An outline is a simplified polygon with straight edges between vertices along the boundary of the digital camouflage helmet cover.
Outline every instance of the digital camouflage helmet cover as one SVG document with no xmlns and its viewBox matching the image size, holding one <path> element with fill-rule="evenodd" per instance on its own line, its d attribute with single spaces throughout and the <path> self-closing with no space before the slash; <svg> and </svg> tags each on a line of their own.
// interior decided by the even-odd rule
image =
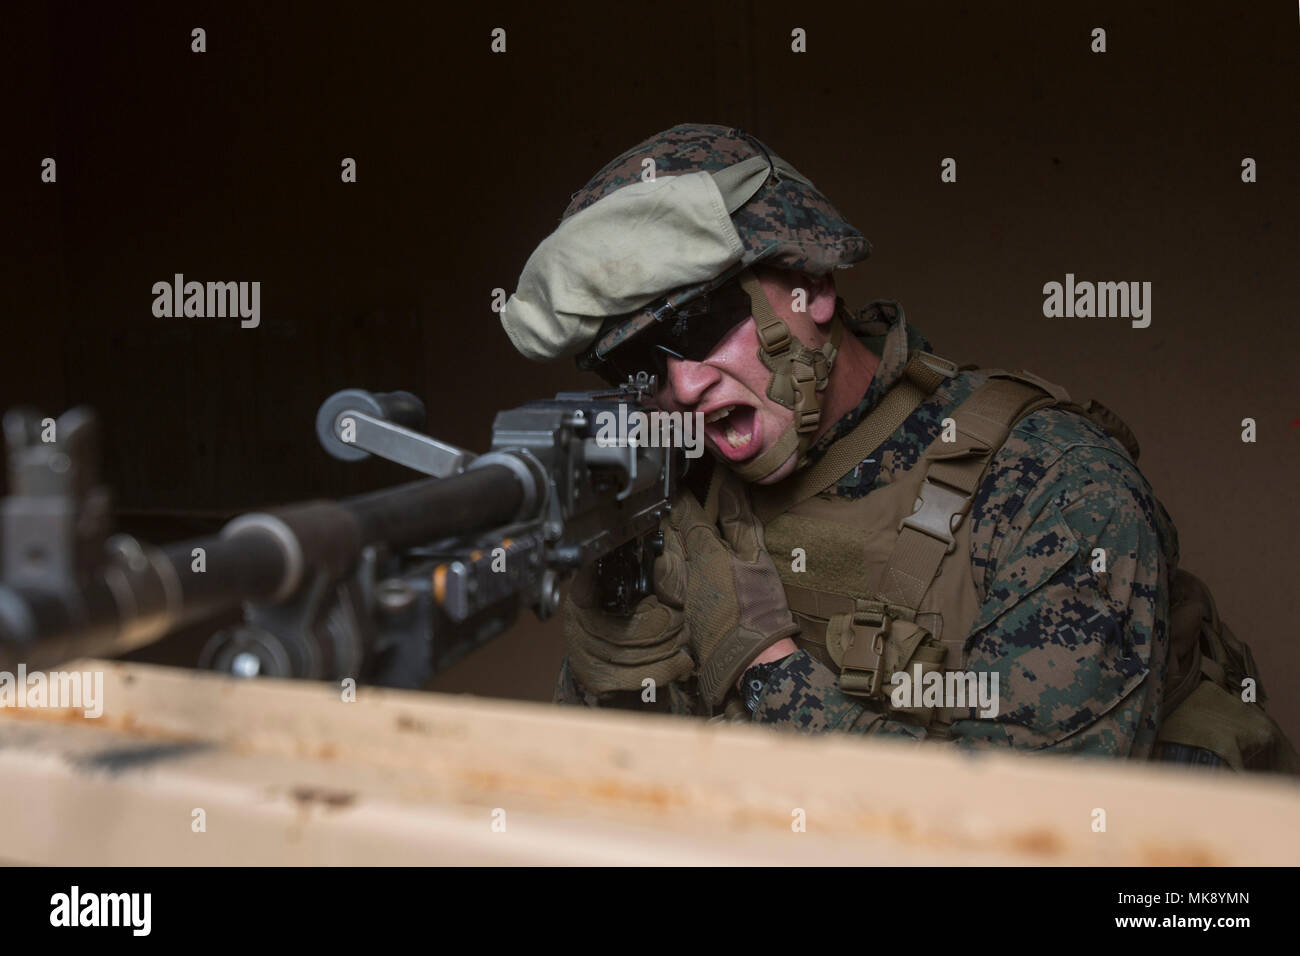
<svg viewBox="0 0 1300 956">
<path fill-rule="evenodd" d="M 751 269 L 758 264 L 819 276 L 867 258 L 870 244 L 803 175 L 756 138 L 736 128 L 685 123 L 652 136 L 610 162 L 572 198 L 559 227 L 538 246 L 526 264 L 516 289 L 502 313 L 502 323 L 516 348 L 530 359 L 547 360 L 569 355 L 613 381 L 631 371 L 618 357 L 633 354 L 629 345 L 701 328 L 709 316 L 721 313 L 726 291 L 747 293 L 759 335 L 762 361 L 773 371 L 768 397 L 796 412 L 795 422 L 763 456 L 735 468 L 748 481 L 766 477 L 795 451 L 806 451 L 820 418 L 820 401 L 842 332 L 839 321 L 832 323 L 831 340 L 817 350 L 806 346 L 775 316 Z"/>
</svg>

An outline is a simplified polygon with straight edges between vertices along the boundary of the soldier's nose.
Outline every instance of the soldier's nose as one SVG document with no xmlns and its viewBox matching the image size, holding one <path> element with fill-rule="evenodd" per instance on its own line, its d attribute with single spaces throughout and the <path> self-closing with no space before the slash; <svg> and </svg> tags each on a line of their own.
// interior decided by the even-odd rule
<svg viewBox="0 0 1300 956">
<path fill-rule="evenodd" d="M 720 380 L 721 374 L 718 369 L 710 365 L 686 359 L 668 358 L 668 379 L 674 399 L 680 404 L 687 406 L 697 404 L 705 391 Z"/>
</svg>

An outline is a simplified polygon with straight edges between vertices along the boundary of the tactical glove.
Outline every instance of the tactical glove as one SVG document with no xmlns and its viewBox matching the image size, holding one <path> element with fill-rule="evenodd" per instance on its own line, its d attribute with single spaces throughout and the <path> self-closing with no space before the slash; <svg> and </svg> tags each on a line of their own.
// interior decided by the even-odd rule
<svg viewBox="0 0 1300 956">
<path fill-rule="evenodd" d="M 601 610 L 592 570 L 584 569 L 573 581 L 564 610 L 564 632 L 566 651 L 575 678 L 587 691 L 598 694 L 614 691 L 641 691 L 648 677 L 658 686 L 689 677 L 695 665 L 688 648 L 682 604 L 684 595 L 683 569 L 678 558 L 662 554 L 655 560 L 655 594 L 642 599 L 631 616 L 621 616 Z"/>
<path fill-rule="evenodd" d="M 685 568 L 685 613 L 690 644 L 698 664 L 699 694 L 713 710 L 721 704 L 755 656 L 782 639 L 798 632 L 772 559 L 764 547 L 761 526 L 750 505 L 747 487 L 735 476 L 724 470 L 717 488 L 717 520 L 685 490 L 674 500 L 665 537 L 664 557 L 667 569 L 681 563 Z M 673 580 L 665 574 L 665 584 Z"/>
</svg>

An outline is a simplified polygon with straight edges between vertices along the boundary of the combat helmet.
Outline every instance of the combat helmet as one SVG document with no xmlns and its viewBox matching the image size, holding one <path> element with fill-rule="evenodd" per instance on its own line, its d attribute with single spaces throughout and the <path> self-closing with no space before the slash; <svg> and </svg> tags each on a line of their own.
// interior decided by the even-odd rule
<svg viewBox="0 0 1300 956">
<path fill-rule="evenodd" d="M 652 136 L 610 162 L 573 196 L 558 228 L 539 245 L 526 264 L 516 289 L 502 313 L 502 323 L 514 346 L 527 357 L 544 361 L 568 355 L 612 382 L 643 370 L 655 354 L 679 354 L 683 343 L 714 343 L 739 319 L 754 315 L 764 362 L 773 373 L 766 393 L 776 402 L 795 411 L 795 421 L 762 456 L 733 468 L 751 482 L 769 475 L 796 451 L 805 452 L 820 421 L 820 402 L 843 330 L 838 319 L 832 322 L 830 341 L 819 349 L 808 348 L 774 313 L 751 269 L 760 264 L 819 276 L 867 258 L 870 244 L 801 173 L 749 133 L 725 126 L 682 124 Z"/>
</svg>

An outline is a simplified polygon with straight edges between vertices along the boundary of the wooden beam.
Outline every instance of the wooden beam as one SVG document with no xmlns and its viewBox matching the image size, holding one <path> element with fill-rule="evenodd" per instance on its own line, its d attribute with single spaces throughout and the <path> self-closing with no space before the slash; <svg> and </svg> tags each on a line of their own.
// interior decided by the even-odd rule
<svg viewBox="0 0 1300 956">
<path fill-rule="evenodd" d="M 0 859 L 58 865 L 385 864 L 1059 864 L 1300 864 L 1300 787 L 1285 781 L 1083 759 L 955 752 L 845 736 L 810 737 L 758 727 L 361 687 L 351 703 L 332 685 L 268 680 L 242 681 L 217 674 L 86 659 L 64 669 L 104 673 L 104 716 L 89 720 L 79 711 L 0 707 Z M 1094 830 L 1098 809 L 1105 814 L 1105 831 Z M 203 810 L 204 831 L 195 832 L 196 810 Z"/>
</svg>

